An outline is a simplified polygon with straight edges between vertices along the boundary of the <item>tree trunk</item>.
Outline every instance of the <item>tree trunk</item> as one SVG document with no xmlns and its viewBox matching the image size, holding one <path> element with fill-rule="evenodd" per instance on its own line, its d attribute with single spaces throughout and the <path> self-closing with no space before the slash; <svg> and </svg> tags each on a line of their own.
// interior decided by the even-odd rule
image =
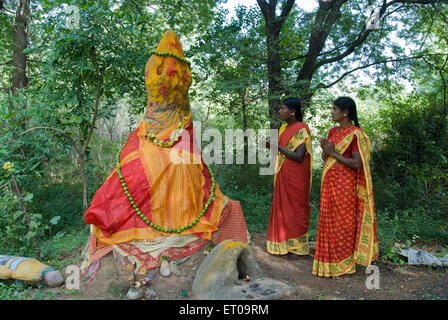
<svg viewBox="0 0 448 320">
<path fill-rule="evenodd" d="M 15 95 L 19 89 L 26 87 L 28 83 L 28 79 L 26 73 L 27 60 L 27 56 L 23 52 L 28 46 L 28 27 L 30 11 L 30 7 L 29 0 L 18 0 L 18 5 L 16 13 L 15 22 L 13 27 L 14 63 L 14 68 L 11 89 Z"/>
<path fill-rule="evenodd" d="M 279 37 L 281 27 L 275 26 L 271 23 L 267 23 L 266 29 L 267 37 L 267 45 L 268 55 L 267 59 L 268 79 L 268 101 L 269 109 L 270 127 L 275 128 L 278 121 L 277 113 L 279 109 L 280 103 L 280 97 L 282 93 L 281 78 L 280 52 L 278 40 L 278 35 Z"/>
<path fill-rule="evenodd" d="M 85 171 L 85 157 L 87 149 L 95 127 L 97 118 L 100 99 L 101 95 L 102 85 L 102 76 L 98 65 L 95 47 L 93 45 L 91 48 L 92 61 L 94 68 L 95 66 L 97 81 L 97 87 L 95 100 L 92 121 L 88 132 L 85 139 L 82 143 L 83 145 L 79 153 L 80 163 L 80 168 L 82 177 L 83 185 L 83 207 L 85 211 L 88 207 L 87 188 L 87 179 Z"/>
<path fill-rule="evenodd" d="M 28 46 L 28 31 L 30 11 L 30 0 L 18 0 L 17 3 L 18 4 L 13 28 L 13 48 L 14 56 L 13 61 L 14 65 L 11 89 L 13 94 L 16 95 L 20 89 L 26 88 L 28 81 L 26 72 L 27 68 L 27 56 L 23 52 Z M 22 127 L 24 127 L 25 123 L 21 123 Z"/>
<path fill-rule="evenodd" d="M 80 163 L 80 169 L 83 186 L 83 210 L 85 211 L 88 207 L 87 188 L 88 186 L 87 179 L 85 171 L 85 152 L 78 154 Z"/>
<path fill-rule="evenodd" d="M 303 107 L 307 107 L 315 91 L 311 86 L 311 81 L 315 72 L 318 69 L 317 60 L 324 46 L 329 34 L 335 23 L 341 14 L 340 9 L 342 5 L 347 0 L 339 0 L 332 2 L 319 2 L 319 7 L 311 31 L 308 46 L 308 53 L 304 56 L 305 60 L 298 74 L 296 81 L 296 85 L 298 89 L 300 99 Z"/>
<path fill-rule="evenodd" d="M 270 128 L 279 128 L 279 122 L 277 114 L 280 104 L 280 97 L 283 92 L 283 87 L 281 83 L 281 66 L 280 62 L 279 35 L 284 22 L 292 9 L 295 1 L 293 0 L 287 0 L 284 4 L 280 15 L 276 16 L 277 1 L 272 0 L 268 3 L 264 0 L 256 0 L 262 12 L 265 19 L 266 25 L 267 55 L 268 85 L 268 102 L 269 108 Z"/>
<path fill-rule="evenodd" d="M 244 133 L 248 128 L 247 117 L 247 104 L 246 99 L 247 91 L 247 87 L 245 87 L 242 92 L 241 94 L 242 112 L 242 121 L 243 129 Z"/>
<path fill-rule="evenodd" d="M 12 29 L 13 35 L 13 70 L 11 86 L 8 91 L 11 90 L 14 96 L 16 96 L 19 90 L 25 88 L 28 84 L 28 80 L 26 72 L 27 68 L 27 56 L 23 52 L 28 46 L 28 30 L 30 11 L 30 0 L 18 0 L 17 3 L 16 15 Z M 10 105 L 9 107 L 10 111 L 14 113 L 13 119 L 16 120 L 16 114 L 20 114 L 15 110 L 13 101 L 10 101 Z M 19 122 L 20 126 L 24 129 L 25 127 L 25 120 L 20 117 Z M 26 104 L 20 107 L 24 110 Z"/>
</svg>

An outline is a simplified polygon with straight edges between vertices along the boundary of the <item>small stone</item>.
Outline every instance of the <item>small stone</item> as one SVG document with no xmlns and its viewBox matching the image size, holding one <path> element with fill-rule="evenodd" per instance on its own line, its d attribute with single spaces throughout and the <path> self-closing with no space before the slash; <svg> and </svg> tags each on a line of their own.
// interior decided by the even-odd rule
<svg viewBox="0 0 448 320">
<path fill-rule="evenodd" d="M 359 298 L 359 300 L 366 300 L 363 298 Z"/>
<path fill-rule="evenodd" d="M 257 286 L 258 287 L 252 287 L 251 290 L 255 292 L 261 292 L 263 289 Z"/>
<path fill-rule="evenodd" d="M 142 287 L 136 289 L 131 287 L 128 292 L 127 294 L 127 298 L 129 298 L 131 300 L 138 300 L 142 298 L 143 296 L 143 292 Z"/>
<path fill-rule="evenodd" d="M 233 283 L 236 285 L 242 285 L 242 282 L 238 280 L 237 280 Z"/>
<path fill-rule="evenodd" d="M 410 281 L 413 279 L 410 277 L 407 279 Z"/>
<path fill-rule="evenodd" d="M 171 274 L 170 266 L 169 262 L 165 259 L 163 259 L 161 263 L 160 272 L 160 274 L 164 277 L 169 277 Z"/>
<path fill-rule="evenodd" d="M 62 275 L 59 271 L 55 270 L 57 271 L 50 271 L 45 274 L 44 278 L 44 282 L 50 287 L 57 287 L 63 284 L 64 283 L 64 279 Z"/>
<path fill-rule="evenodd" d="M 155 298 L 156 297 L 156 293 L 155 290 L 151 289 L 147 289 L 145 292 L 145 298 L 150 300 Z"/>
<path fill-rule="evenodd" d="M 149 272 L 147 276 L 144 278 L 143 283 L 145 285 L 150 285 L 151 283 L 154 279 L 156 275 L 157 271 L 158 270 L 154 270 L 150 272 Z"/>
<path fill-rule="evenodd" d="M 253 299 L 254 297 L 250 295 L 245 296 L 249 299 Z"/>
</svg>

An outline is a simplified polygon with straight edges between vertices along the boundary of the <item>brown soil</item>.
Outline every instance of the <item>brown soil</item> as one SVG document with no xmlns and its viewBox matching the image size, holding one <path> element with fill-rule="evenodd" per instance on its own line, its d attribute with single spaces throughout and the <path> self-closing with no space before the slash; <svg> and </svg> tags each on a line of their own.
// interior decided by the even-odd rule
<svg viewBox="0 0 448 320">
<path fill-rule="evenodd" d="M 366 268 L 357 265 L 357 270 L 355 274 L 331 278 L 317 277 L 312 274 L 313 255 L 315 251 L 311 248 L 309 256 L 298 256 L 291 254 L 284 256 L 276 256 L 267 254 L 265 244 L 265 234 L 252 234 L 251 247 L 261 268 L 268 277 L 281 281 L 291 286 L 296 290 L 285 299 L 316 300 L 394 300 L 398 299 L 417 300 L 448 299 L 448 270 L 443 268 L 435 268 L 393 265 L 384 261 L 380 258 L 377 262 L 380 273 L 380 289 L 366 289 Z M 132 275 L 117 264 L 112 253 L 102 259 L 94 281 L 88 286 L 82 284 L 81 289 L 76 293 L 58 295 L 53 299 L 73 299 L 92 300 L 127 299 L 126 294 L 129 288 Z M 158 272 L 150 284 L 144 287 L 146 291 L 152 289 L 156 295 L 142 299 L 185 300 L 193 299 L 191 289 L 195 273 L 206 254 L 205 250 L 201 250 L 186 259 L 180 264 L 174 267 L 172 275 L 166 278 L 162 277 Z M 47 289 L 53 291 L 59 289 Z"/>
</svg>

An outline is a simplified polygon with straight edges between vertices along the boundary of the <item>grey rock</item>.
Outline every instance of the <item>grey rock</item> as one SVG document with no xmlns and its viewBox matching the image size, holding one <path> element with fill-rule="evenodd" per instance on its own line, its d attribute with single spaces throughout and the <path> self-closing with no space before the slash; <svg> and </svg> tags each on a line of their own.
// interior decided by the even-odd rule
<svg viewBox="0 0 448 320">
<path fill-rule="evenodd" d="M 128 292 L 127 294 L 127 298 L 129 298 L 131 300 L 137 300 L 142 298 L 143 296 L 143 292 L 142 287 L 138 288 L 133 288 L 131 287 Z"/>
<path fill-rule="evenodd" d="M 193 295 L 199 299 L 222 300 L 233 300 L 239 297 L 242 299 L 279 299 L 293 292 L 293 288 L 279 281 L 266 277 L 263 273 L 251 249 L 244 242 L 230 240 L 226 240 L 217 245 L 205 258 L 197 270 L 195 278 L 193 282 L 192 291 Z M 251 281 L 240 281 L 239 279 L 245 278 L 248 274 Z"/>
<path fill-rule="evenodd" d="M 46 284 L 50 287 L 56 287 L 61 286 L 64 282 L 64 278 L 60 272 L 56 270 L 57 271 L 50 271 L 46 273 L 43 279 Z"/>
<path fill-rule="evenodd" d="M 158 270 L 156 269 L 151 271 L 150 271 L 146 277 L 144 278 L 143 283 L 143 284 L 147 286 L 151 284 L 153 281 L 156 275 Z"/>
</svg>

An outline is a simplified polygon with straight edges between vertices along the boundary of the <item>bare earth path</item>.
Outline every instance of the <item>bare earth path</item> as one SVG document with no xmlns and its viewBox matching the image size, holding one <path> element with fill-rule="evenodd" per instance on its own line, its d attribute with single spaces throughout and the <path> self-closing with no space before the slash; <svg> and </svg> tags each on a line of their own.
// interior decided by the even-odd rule
<svg viewBox="0 0 448 320">
<path fill-rule="evenodd" d="M 262 269 L 267 276 L 284 282 L 295 288 L 294 292 L 285 299 L 298 300 L 428 300 L 448 300 L 448 269 L 406 266 L 397 266 L 385 263 L 379 258 L 378 265 L 380 273 L 380 289 L 366 289 L 366 268 L 357 265 L 357 270 L 355 274 L 331 278 L 325 278 L 312 275 L 312 267 L 314 250 L 310 249 L 310 256 L 294 256 L 290 254 L 286 256 L 274 256 L 267 253 L 265 245 L 266 238 L 264 232 L 252 235 L 250 245 Z M 53 299 L 72 299 L 93 300 L 126 299 L 126 294 L 129 287 L 128 281 L 129 275 L 124 274 L 116 264 L 111 253 L 102 260 L 94 282 L 88 286 L 82 285 L 81 289 L 75 294 L 65 294 L 66 289 L 46 289 L 52 291 L 58 290 L 63 291 Z M 155 295 L 145 299 L 182 300 L 189 300 L 193 299 L 191 292 L 192 283 L 196 271 L 206 254 L 201 250 L 187 259 L 173 270 L 173 274 L 167 278 L 162 278 L 159 273 L 147 288 L 155 291 Z"/>
<path fill-rule="evenodd" d="M 432 299 L 448 299 L 448 271 L 442 268 L 437 269 L 425 267 L 403 266 L 393 266 L 379 262 L 380 280 L 380 289 L 366 289 L 366 268 L 356 265 L 357 270 L 355 274 L 331 278 L 319 277 L 312 275 L 312 267 L 314 250 L 310 249 L 310 255 L 296 258 L 289 255 L 285 256 L 273 256 L 267 253 L 265 247 L 265 235 L 259 234 L 252 237 L 252 247 L 259 263 L 266 275 L 294 286 L 298 290 L 288 299 L 305 299 L 370 300 L 415 299 L 419 300 Z"/>
</svg>

